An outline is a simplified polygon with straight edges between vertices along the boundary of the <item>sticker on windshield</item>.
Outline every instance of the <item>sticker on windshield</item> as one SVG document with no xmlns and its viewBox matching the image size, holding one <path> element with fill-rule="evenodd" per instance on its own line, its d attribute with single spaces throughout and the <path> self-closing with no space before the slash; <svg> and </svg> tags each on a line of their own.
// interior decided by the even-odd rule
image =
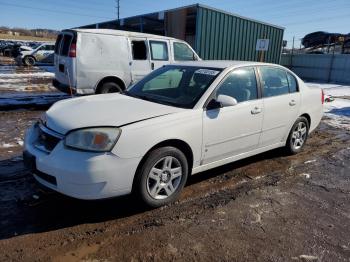
<svg viewBox="0 0 350 262">
<path fill-rule="evenodd" d="M 215 76 L 219 73 L 219 71 L 207 69 L 197 69 L 199 70 L 195 71 L 195 73 L 208 75 Z"/>
</svg>

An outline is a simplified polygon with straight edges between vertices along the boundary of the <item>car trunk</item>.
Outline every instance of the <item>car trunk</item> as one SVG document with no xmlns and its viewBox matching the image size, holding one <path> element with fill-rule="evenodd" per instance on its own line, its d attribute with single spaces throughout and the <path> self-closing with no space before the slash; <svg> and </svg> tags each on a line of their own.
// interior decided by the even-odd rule
<svg viewBox="0 0 350 262">
<path fill-rule="evenodd" d="M 55 68 L 55 76 L 56 80 L 62 84 L 75 88 L 77 83 L 76 82 L 76 60 L 77 38 L 77 33 L 73 31 L 69 30 L 65 30 L 60 34 L 58 35 L 55 46 L 55 56 L 54 60 Z"/>
</svg>

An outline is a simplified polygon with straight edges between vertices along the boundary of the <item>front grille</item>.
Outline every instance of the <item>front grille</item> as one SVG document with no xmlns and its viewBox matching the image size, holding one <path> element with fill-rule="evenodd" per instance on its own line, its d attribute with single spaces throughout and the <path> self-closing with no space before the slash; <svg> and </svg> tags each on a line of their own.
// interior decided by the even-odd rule
<svg viewBox="0 0 350 262">
<path fill-rule="evenodd" d="M 36 143 L 35 141 L 35 146 L 39 149 L 48 153 L 52 151 L 61 140 L 62 138 L 63 137 L 58 134 L 57 134 L 53 131 L 50 130 L 41 124 L 39 124 L 38 133 L 38 137 Z"/>
</svg>

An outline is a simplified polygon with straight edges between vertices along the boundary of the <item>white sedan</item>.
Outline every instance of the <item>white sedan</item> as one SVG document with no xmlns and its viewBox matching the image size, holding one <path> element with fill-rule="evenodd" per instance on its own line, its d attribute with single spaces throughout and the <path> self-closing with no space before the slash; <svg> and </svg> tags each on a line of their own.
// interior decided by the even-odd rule
<svg viewBox="0 0 350 262">
<path fill-rule="evenodd" d="M 228 61 L 199 61 L 165 66 L 155 71 L 121 94 L 111 94 L 82 97 L 60 101 L 52 106 L 26 133 L 24 153 L 24 161 L 31 170 L 36 180 L 45 186 L 69 196 L 81 199 L 101 199 L 134 193 L 147 205 L 157 207 L 171 202 L 177 199 L 186 182 L 188 176 L 194 174 L 279 147 L 284 147 L 290 154 L 298 153 L 304 145 L 310 132 L 318 126 L 323 112 L 323 92 L 319 89 L 309 87 L 291 71 L 279 65 L 250 62 Z"/>
</svg>

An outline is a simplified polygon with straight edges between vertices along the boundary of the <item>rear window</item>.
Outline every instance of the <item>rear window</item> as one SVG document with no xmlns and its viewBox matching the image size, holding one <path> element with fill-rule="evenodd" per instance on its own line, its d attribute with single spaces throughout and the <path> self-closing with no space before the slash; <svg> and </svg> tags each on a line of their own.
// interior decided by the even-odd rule
<svg viewBox="0 0 350 262">
<path fill-rule="evenodd" d="M 70 44 L 72 39 L 72 36 L 70 35 L 64 35 L 63 40 L 62 48 L 61 53 L 62 56 L 68 56 Z"/>
<path fill-rule="evenodd" d="M 59 53 L 59 49 L 62 38 L 62 34 L 58 35 L 58 36 L 56 40 L 55 47 L 54 51 L 55 49 L 55 54 L 58 54 Z"/>
</svg>

